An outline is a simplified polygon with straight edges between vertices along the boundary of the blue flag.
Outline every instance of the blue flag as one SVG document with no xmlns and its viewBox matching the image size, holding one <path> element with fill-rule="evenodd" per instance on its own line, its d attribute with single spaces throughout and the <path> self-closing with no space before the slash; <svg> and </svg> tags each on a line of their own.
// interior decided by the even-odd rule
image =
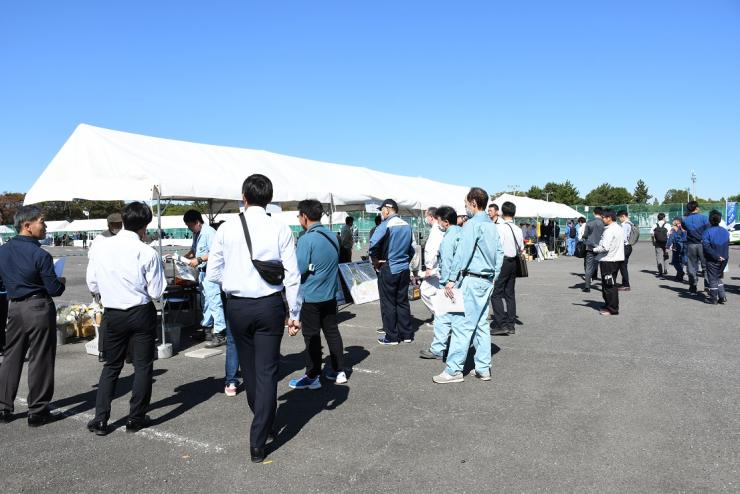
<svg viewBox="0 0 740 494">
<path fill-rule="evenodd" d="M 726 206 L 726 221 L 728 228 L 733 228 L 736 221 L 736 214 L 737 202 L 728 202 Z"/>
</svg>

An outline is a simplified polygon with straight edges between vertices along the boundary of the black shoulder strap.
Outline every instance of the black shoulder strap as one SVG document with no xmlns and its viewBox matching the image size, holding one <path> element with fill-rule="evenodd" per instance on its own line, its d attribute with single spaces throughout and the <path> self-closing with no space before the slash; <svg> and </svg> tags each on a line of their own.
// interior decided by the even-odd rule
<svg viewBox="0 0 740 494">
<path fill-rule="evenodd" d="M 512 234 L 515 244 L 517 248 L 517 253 L 521 252 L 522 248 L 520 248 L 518 243 L 514 232 L 512 227 L 510 223 L 507 223 L 512 233 Z"/>
<path fill-rule="evenodd" d="M 250 260 L 253 260 L 252 249 L 251 239 L 246 221 L 244 213 L 240 213 L 239 215 L 243 229 L 250 256 Z"/>
<path fill-rule="evenodd" d="M 330 237 L 323 232 L 317 229 L 318 230 L 313 230 L 317 233 L 321 235 L 325 238 L 327 239 L 327 240 L 337 252 L 338 254 L 339 252 L 339 247 L 332 241 Z"/>
</svg>

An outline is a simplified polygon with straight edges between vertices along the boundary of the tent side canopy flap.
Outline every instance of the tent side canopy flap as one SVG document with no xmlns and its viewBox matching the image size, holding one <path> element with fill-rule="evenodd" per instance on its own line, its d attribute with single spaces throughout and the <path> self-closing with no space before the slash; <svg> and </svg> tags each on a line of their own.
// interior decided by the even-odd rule
<svg viewBox="0 0 740 494">
<path fill-rule="evenodd" d="M 463 187 L 375 171 L 367 168 L 316 161 L 258 150 L 204 144 L 147 136 L 80 124 L 27 193 L 25 203 L 30 204 L 48 201 L 70 201 L 76 199 L 103 200 L 145 200 L 153 197 L 154 188 L 161 185 L 161 198 L 176 200 L 204 200 L 241 201 L 241 184 L 248 175 L 260 173 L 270 177 L 274 187 L 273 202 L 281 204 L 286 209 L 296 205 L 298 201 L 311 198 L 326 204 L 334 203 L 337 210 L 362 210 L 367 202 L 394 198 L 402 210 L 419 210 L 427 200 L 437 201 L 437 197 L 457 197 Z"/>
</svg>

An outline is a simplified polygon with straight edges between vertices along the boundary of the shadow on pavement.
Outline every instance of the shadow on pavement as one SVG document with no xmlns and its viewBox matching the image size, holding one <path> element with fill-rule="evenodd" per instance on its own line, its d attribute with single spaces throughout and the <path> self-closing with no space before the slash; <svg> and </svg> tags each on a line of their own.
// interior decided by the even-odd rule
<svg viewBox="0 0 740 494">
<path fill-rule="evenodd" d="M 601 301 L 591 300 L 584 300 L 583 303 L 572 303 L 572 305 L 579 306 L 587 307 L 591 308 L 595 310 L 599 310 L 603 308 L 605 304 Z"/>
<path fill-rule="evenodd" d="M 72 407 L 64 411 L 64 416 L 67 417 L 73 416 L 90 410 L 94 410 L 95 406 L 97 391 L 97 383 L 93 385 L 91 390 L 77 395 L 52 402 L 52 406 L 59 409 L 64 409 L 71 406 Z M 130 393 L 133 385 L 133 372 L 130 374 L 118 379 L 113 397 L 114 400 L 122 397 Z M 154 377 L 167 373 L 167 369 L 156 369 L 152 372 Z M 157 379 L 153 379 L 154 384 Z M 94 378 L 99 378 L 99 375 Z"/>
<path fill-rule="evenodd" d="M 679 297 L 684 299 L 693 300 L 697 302 L 704 302 L 705 297 L 703 291 L 693 294 L 689 292 L 685 286 L 676 287 L 663 284 L 657 286 L 661 288 L 669 290 L 677 293 Z"/>
<path fill-rule="evenodd" d="M 151 404 L 149 408 L 150 411 L 177 404 L 178 406 L 161 416 L 152 419 L 153 426 L 166 422 L 175 418 L 190 410 L 200 404 L 207 401 L 216 394 L 220 393 L 223 385 L 223 379 L 211 377 L 183 384 L 177 387 L 172 391 L 175 393 L 168 397 Z"/>
<path fill-rule="evenodd" d="M 337 385 L 327 380 L 322 378 L 322 387 L 317 390 L 291 390 L 278 397 L 279 404 L 274 424 L 276 435 L 274 442 L 268 444 L 269 451 L 274 452 L 298 435 L 302 428 L 323 411 L 333 410 L 342 405 L 347 399 L 350 391 L 350 385 Z M 369 356 L 369 352 L 362 346 L 350 346 L 345 349 L 345 368 L 350 369 L 364 360 Z M 284 357 L 284 361 L 293 362 L 298 358 L 303 366 L 303 352 Z M 284 374 L 283 367 L 284 367 L 282 360 L 280 375 Z"/>
</svg>

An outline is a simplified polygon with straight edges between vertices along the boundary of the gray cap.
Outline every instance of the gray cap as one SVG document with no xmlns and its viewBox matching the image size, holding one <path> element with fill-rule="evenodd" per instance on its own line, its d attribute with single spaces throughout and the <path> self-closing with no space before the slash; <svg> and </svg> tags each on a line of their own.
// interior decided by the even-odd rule
<svg viewBox="0 0 740 494">
<path fill-rule="evenodd" d="M 122 223 L 122 215 L 119 213 L 111 213 L 107 218 L 107 222 L 108 224 L 117 223 Z"/>
</svg>

